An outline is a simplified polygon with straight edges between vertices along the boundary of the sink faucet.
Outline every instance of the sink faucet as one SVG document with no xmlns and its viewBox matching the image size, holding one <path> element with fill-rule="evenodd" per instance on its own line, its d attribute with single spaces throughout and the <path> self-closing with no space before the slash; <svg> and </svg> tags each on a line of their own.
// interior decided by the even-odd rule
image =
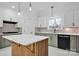
<svg viewBox="0 0 79 59">
<path fill-rule="evenodd" d="M 56 33 L 56 28 L 54 28 L 54 33 Z"/>
</svg>

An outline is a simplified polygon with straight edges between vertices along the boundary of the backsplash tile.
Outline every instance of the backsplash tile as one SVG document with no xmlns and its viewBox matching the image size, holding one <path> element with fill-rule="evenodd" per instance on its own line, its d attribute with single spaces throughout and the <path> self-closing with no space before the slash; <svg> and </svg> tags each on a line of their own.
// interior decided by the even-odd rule
<svg viewBox="0 0 79 59">
<path fill-rule="evenodd" d="M 60 29 L 56 29 L 58 28 L 54 29 L 56 28 L 49 29 L 46 27 L 36 27 L 35 30 L 35 32 L 54 32 L 55 29 L 57 33 L 58 32 L 62 30 Z"/>
<path fill-rule="evenodd" d="M 2 33 L 2 27 L 0 27 L 0 33 Z"/>
<path fill-rule="evenodd" d="M 71 33 L 79 33 L 79 27 L 65 27 L 67 28 L 63 28 L 62 32 Z"/>
<path fill-rule="evenodd" d="M 65 27 L 61 29 L 57 28 L 59 29 L 56 29 L 57 34 L 58 33 L 62 33 L 60 32 L 65 33 L 79 33 L 79 27 Z M 35 32 L 54 32 L 54 29 L 50 30 L 46 27 L 36 27 L 35 30 Z"/>
</svg>

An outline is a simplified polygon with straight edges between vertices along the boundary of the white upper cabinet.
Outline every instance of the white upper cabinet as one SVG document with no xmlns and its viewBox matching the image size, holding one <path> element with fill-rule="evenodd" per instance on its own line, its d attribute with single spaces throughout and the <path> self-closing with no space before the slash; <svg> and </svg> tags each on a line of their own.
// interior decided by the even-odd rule
<svg viewBox="0 0 79 59">
<path fill-rule="evenodd" d="M 39 17 L 38 20 L 37 27 L 47 27 L 48 26 L 46 17 Z"/>
<path fill-rule="evenodd" d="M 21 29 L 22 25 L 19 21 L 16 26 L 16 27 L 20 27 Z"/>
<path fill-rule="evenodd" d="M 16 22 L 17 22 L 16 27 L 22 27 L 22 23 L 20 22 L 23 22 L 19 19 L 17 19 Z"/>
<path fill-rule="evenodd" d="M 68 11 L 64 13 L 64 27 L 72 27 L 73 17 L 73 11 Z"/>
<path fill-rule="evenodd" d="M 64 13 L 64 27 L 74 27 L 79 27 L 79 9 L 72 8 L 75 10 L 70 10 Z M 73 22 L 74 22 L 74 26 L 73 26 Z"/>
<path fill-rule="evenodd" d="M 0 27 L 3 27 L 3 21 L 4 20 L 0 19 Z"/>
<path fill-rule="evenodd" d="M 79 27 L 79 10 L 75 10 L 75 11 L 74 15 L 75 13 L 74 18 L 75 26 L 78 27 Z"/>
</svg>

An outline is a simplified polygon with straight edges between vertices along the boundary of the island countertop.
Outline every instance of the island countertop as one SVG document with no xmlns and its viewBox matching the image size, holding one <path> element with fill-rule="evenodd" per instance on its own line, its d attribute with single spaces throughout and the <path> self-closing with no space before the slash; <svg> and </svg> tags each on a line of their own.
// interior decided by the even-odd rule
<svg viewBox="0 0 79 59">
<path fill-rule="evenodd" d="M 24 45 L 28 45 L 39 41 L 47 39 L 48 37 L 43 36 L 33 35 L 22 34 L 20 35 L 14 35 L 6 36 L 2 36 L 2 37 L 7 39 L 12 42 L 13 42 Z"/>
</svg>

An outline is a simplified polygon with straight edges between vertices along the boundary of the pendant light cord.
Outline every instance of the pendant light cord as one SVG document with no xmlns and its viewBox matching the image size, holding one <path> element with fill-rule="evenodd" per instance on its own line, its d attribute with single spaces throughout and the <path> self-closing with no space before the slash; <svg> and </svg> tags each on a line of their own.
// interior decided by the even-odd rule
<svg viewBox="0 0 79 59">
<path fill-rule="evenodd" d="M 51 6 L 51 17 L 53 17 L 53 8 L 55 7 Z"/>
<path fill-rule="evenodd" d="M 33 7 L 32 6 L 30 1 L 29 7 Z"/>
<path fill-rule="evenodd" d="M 18 2 L 18 12 L 20 12 L 20 2 Z"/>
<path fill-rule="evenodd" d="M 74 8 L 73 10 L 73 20 L 72 24 L 73 28 L 75 26 L 74 19 L 74 15 L 75 17 L 74 12 Z"/>
</svg>

